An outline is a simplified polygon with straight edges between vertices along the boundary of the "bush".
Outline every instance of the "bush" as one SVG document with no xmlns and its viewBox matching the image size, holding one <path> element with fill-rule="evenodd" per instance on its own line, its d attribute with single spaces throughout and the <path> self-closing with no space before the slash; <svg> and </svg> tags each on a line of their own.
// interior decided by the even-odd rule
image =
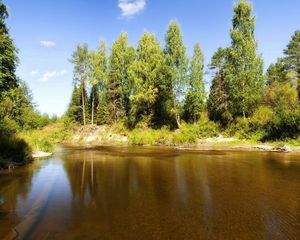
<svg viewBox="0 0 300 240">
<path fill-rule="evenodd" d="M 0 154 L 1 152 L 0 159 L 0 168 L 4 168 L 8 167 L 14 163 L 23 164 L 24 164 L 32 160 L 31 155 L 31 149 L 24 140 L 18 138 L 13 135 L 8 134 L 3 132 L 0 132 Z"/>
<path fill-rule="evenodd" d="M 278 139 L 283 140 L 291 138 L 293 139 L 298 137 L 300 133 L 300 110 L 298 109 L 299 110 L 290 111 L 286 110 L 277 112 L 276 114 L 270 123 L 267 127 L 267 131 L 268 135 L 266 136 L 266 140 L 273 140 Z"/>
<path fill-rule="evenodd" d="M 250 119 L 250 123 L 254 129 L 261 129 L 266 127 L 272 120 L 274 118 L 274 114 L 273 110 L 269 107 L 264 106 L 260 106 L 254 113 L 252 118 Z"/>
</svg>

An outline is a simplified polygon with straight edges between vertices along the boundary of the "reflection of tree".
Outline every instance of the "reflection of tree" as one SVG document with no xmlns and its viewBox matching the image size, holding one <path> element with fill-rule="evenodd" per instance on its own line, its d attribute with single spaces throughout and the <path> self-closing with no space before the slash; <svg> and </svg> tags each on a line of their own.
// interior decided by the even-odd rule
<svg viewBox="0 0 300 240">
<path fill-rule="evenodd" d="M 3 204 L 0 204 L 0 238 L 2 238 L 7 232 L 10 229 L 20 220 L 18 216 L 18 206 L 22 204 L 27 197 L 30 190 L 32 184 L 32 180 L 35 172 L 39 169 L 40 165 L 38 159 L 31 164 L 27 166 L 13 169 L 0 172 L 0 193 L 3 200 Z"/>
</svg>

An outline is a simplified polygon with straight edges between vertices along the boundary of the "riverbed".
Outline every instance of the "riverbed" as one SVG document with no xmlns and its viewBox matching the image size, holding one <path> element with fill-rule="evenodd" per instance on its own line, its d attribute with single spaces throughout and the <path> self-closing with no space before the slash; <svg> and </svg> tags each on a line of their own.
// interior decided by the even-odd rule
<svg viewBox="0 0 300 240">
<path fill-rule="evenodd" d="M 95 147 L 91 148 L 73 147 L 62 147 L 59 152 L 49 157 L 37 160 L 27 166 L 0 172 L 0 239 L 11 239 L 17 237 L 21 239 L 190 239 L 300 239 L 300 155 L 295 153 L 216 151 L 193 151 L 155 147 Z"/>
</svg>

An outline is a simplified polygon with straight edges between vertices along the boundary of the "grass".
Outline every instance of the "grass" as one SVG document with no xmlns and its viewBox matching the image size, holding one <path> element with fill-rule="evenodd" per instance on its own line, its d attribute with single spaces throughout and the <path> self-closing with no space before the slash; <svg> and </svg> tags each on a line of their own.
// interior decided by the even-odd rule
<svg viewBox="0 0 300 240">
<path fill-rule="evenodd" d="M 33 150 L 37 150 L 47 152 L 53 152 L 55 149 L 55 144 L 57 144 L 66 141 L 71 134 L 71 131 L 64 127 L 65 126 L 61 123 L 56 123 L 39 130 L 24 131 L 20 133 L 19 132 L 19 137 L 25 140 Z"/>
<path fill-rule="evenodd" d="M 136 129 L 128 133 L 129 144 L 136 145 L 171 145 L 190 144 L 197 143 L 198 139 L 210 137 L 214 137 L 218 136 L 219 129 L 218 125 L 211 122 L 207 122 L 203 123 L 200 122 L 196 124 L 189 124 L 183 123 L 178 130 L 172 131 L 166 128 L 162 128 L 157 130 L 148 128 L 144 129 Z"/>
</svg>

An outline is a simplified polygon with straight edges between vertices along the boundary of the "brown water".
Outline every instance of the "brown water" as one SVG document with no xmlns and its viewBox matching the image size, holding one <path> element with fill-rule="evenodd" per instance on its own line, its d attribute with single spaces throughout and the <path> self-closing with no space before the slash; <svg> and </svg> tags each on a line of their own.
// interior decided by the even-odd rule
<svg viewBox="0 0 300 240">
<path fill-rule="evenodd" d="M 11 171 L 0 172 L 0 238 L 9 239 L 16 236 L 23 239 L 181 239 L 300 239 L 300 155 L 293 154 L 253 152 L 192 152 L 154 148 L 125 148 L 103 147 L 91 149 L 67 148 L 49 158 L 35 161 L 32 165 Z"/>
</svg>

